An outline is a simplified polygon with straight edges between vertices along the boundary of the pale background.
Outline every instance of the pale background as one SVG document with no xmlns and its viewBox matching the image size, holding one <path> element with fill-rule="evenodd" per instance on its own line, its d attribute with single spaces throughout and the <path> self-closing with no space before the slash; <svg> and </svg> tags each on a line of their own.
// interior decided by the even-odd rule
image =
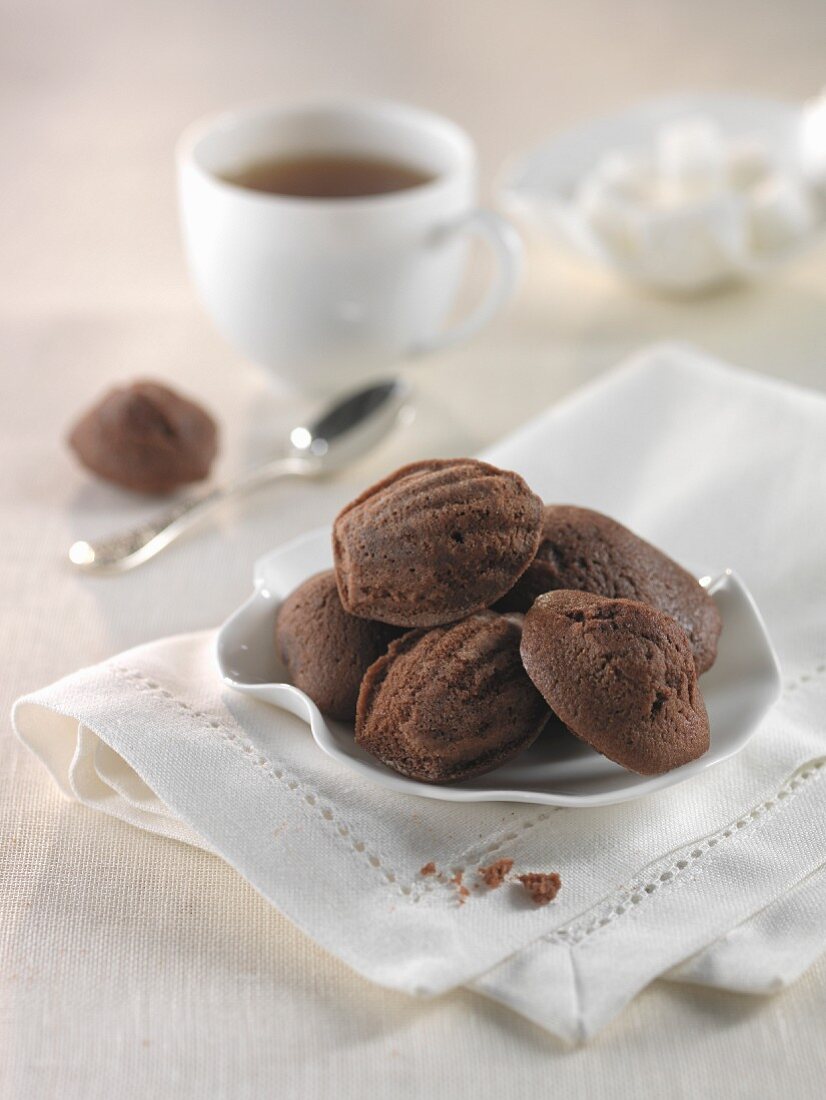
<svg viewBox="0 0 826 1100">
<path fill-rule="evenodd" d="M 232 355 L 204 322 L 187 283 L 177 235 L 171 154 L 176 134 L 193 117 L 242 100 L 362 92 L 405 99 L 450 115 L 471 130 L 479 145 L 487 187 L 505 156 L 589 115 L 658 91 L 732 89 L 799 100 L 826 82 L 826 6 L 819 0 L 784 2 L 531 0 L 218 2 L 3 1 L 0 66 L 2 150 L 0 197 L 0 465 L 1 715 L 20 692 L 154 636 L 217 624 L 245 593 L 254 555 L 328 517 L 354 488 L 410 456 L 476 450 L 647 341 L 686 338 L 735 363 L 824 389 L 826 245 L 810 251 L 770 283 L 698 303 L 671 304 L 640 296 L 532 246 L 527 280 L 513 306 L 473 344 L 415 368 L 420 391 L 418 420 L 340 482 L 311 494 L 283 489 L 133 575 L 110 583 L 72 576 L 60 558 L 71 538 L 108 531 L 142 514 L 139 505 L 87 480 L 68 458 L 60 440 L 72 415 L 118 377 L 159 376 L 200 395 L 226 425 L 223 471 L 261 456 L 305 408 Z M 0 1097 L 187 1097 L 476 1095 L 815 1097 L 825 1076 L 826 959 L 789 991 L 768 1001 L 657 983 L 588 1047 L 572 1051 L 512 1014 L 464 992 L 424 1005 L 370 986 L 312 945 L 218 860 L 62 802 L 39 767 L 13 742 L 5 717 L 0 742 Z"/>
</svg>

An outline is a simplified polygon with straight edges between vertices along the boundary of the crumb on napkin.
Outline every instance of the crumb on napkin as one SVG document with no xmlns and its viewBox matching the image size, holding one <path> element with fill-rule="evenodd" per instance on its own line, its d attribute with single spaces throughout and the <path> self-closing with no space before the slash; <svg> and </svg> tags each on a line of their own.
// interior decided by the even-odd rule
<svg viewBox="0 0 826 1100">
<path fill-rule="evenodd" d="M 556 897 L 561 887 L 561 879 L 558 873 L 554 872 L 549 874 L 543 873 L 528 873 L 517 876 L 519 881 L 537 905 L 546 905 Z"/>
<path fill-rule="evenodd" d="M 468 889 L 463 883 L 463 871 L 458 869 L 450 881 L 458 888 L 459 903 L 463 905 L 470 892 Z"/>
<path fill-rule="evenodd" d="M 513 866 L 513 859 L 507 858 L 502 858 L 486 866 L 480 866 L 477 870 L 477 874 L 488 888 L 492 889 L 496 889 L 502 885 L 506 876 L 511 870 Z"/>
</svg>

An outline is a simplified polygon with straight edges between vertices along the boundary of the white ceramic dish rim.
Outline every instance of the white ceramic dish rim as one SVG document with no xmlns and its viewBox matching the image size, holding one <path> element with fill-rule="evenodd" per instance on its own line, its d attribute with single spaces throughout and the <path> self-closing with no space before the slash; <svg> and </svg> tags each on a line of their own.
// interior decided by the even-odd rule
<svg viewBox="0 0 826 1100">
<path fill-rule="evenodd" d="M 465 802 L 517 802 L 582 808 L 609 805 L 637 799 L 682 782 L 741 751 L 755 733 L 762 719 L 779 697 L 782 685 L 779 663 L 761 615 L 748 589 L 732 570 L 726 570 L 713 580 L 707 577 L 709 591 L 713 593 L 730 584 L 751 614 L 754 626 L 759 633 L 768 672 L 765 684 L 766 702 L 760 714 L 737 737 L 711 748 L 705 756 L 673 771 L 655 777 L 639 777 L 639 781 L 624 787 L 586 794 L 531 790 L 510 787 L 488 788 L 429 785 L 401 776 L 364 754 L 362 760 L 341 750 L 327 721 L 310 698 L 292 684 L 281 682 L 249 682 L 236 678 L 226 660 L 232 635 L 266 602 L 271 624 L 277 598 L 266 588 L 266 573 L 272 561 L 279 558 L 287 560 L 304 549 L 316 546 L 322 537 L 329 541 L 329 528 L 318 528 L 285 544 L 259 559 L 254 566 L 254 592 L 225 622 L 219 631 L 216 642 L 216 658 L 223 682 L 232 690 L 254 697 L 293 713 L 307 723 L 317 744 L 327 755 L 368 780 L 390 790 L 442 801 Z M 618 774 L 625 778 L 630 774 L 619 769 Z M 303 576 L 317 571 L 317 564 Z M 301 582 L 297 577 L 291 587 Z"/>
</svg>

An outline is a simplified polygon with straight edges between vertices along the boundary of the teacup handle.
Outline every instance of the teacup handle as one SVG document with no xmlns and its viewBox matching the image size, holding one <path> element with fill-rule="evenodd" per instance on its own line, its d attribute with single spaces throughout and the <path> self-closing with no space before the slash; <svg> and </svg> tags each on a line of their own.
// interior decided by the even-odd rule
<svg viewBox="0 0 826 1100">
<path fill-rule="evenodd" d="M 492 251 L 496 262 L 496 270 L 486 294 L 469 315 L 449 328 L 417 343 L 414 352 L 427 353 L 460 344 L 488 323 L 514 293 L 522 270 L 524 248 L 518 232 L 507 220 L 490 210 L 477 208 L 438 231 L 437 242 L 459 233 L 472 233 L 482 239 Z"/>
</svg>

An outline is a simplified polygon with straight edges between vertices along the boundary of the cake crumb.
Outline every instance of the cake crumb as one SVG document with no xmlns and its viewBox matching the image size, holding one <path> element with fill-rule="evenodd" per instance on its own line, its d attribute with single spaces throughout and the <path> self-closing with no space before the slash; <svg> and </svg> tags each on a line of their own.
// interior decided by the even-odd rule
<svg viewBox="0 0 826 1100">
<path fill-rule="evenodd" d="M 436 866 L 434 862 L 430 861 L 420 868 L 420 872 L 419 872 L 421 876 L 428 876 L 432 875 L 436 873 Z"/>
<path fill-rule="evenodd" d="M 470 891 L 463 883 L 463 871 L 460 869 L 455 872 L 449 882 L 457 887 L 458 900 L 460 905 L 464 904 L 466 899 L 470 896 Z"/>
<path fill-rule="evenodd" d="M 549 874 L 541 873 L 530 873 L 517 876 L 523 886 L 537 905 L 546 905 L 555 898 L 561 887 L 561 879 L 558 873 L 554 872 Z"/>
<path fill-rule="evenodd" d="M 481 866 L 477 869 L 477 873 L 487 887 L 491 889 L 496 889 L 501 886 L 506 876 L 511 870 L 513 866 L 513 860 L 509 858 L 502 858 L 487 866 Z"/>
</svg>

